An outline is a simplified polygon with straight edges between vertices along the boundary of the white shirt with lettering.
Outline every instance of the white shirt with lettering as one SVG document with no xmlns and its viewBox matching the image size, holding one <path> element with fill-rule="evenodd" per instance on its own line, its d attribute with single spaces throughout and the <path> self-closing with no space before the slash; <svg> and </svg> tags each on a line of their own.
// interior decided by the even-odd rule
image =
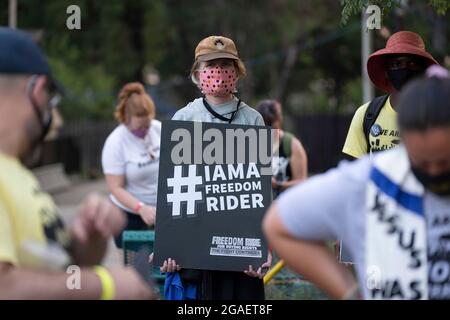
<svg viewBox="0 0 450 320">
<path fill-rule="evenodd" d="M 365 297 L 369 298 L 369 291 L 365 285 L 366 268 L 364 259 L 366 250 L 365 241 L 366 237 L 365 214 L 365 194 L 373 160 L 368 155 L 361 159 L 351 162 L 342 161 L 339 166 L 287 190 L 280 195 L 276 202 L 282 222 L 285 227 L 292 236 L 301 239 L 318 241 L 342 239 L 355 263 L 356 271 Z M 428 259 L 429 276 L 428 283 L 430 299 L 450 299 L 450 196 L 439 196 L 427 191 L 424 198 L 424 210 L 427 223 Z"/>
<path fill-rule="evenodd" d="M 108 136 L 102 151 L 102 164 L 104 174 L 117 175 L 125 175 L 125 190 L 142 202 L 148 205 L 156 206 L 160 152 L 161 122 L 157 120 L 153 119 L 149 130 L 145 138 L 141 139 L 132 134 L 125 125 L 121 124 Z M 116 205 L 125 210 L 131 212 L 135 211 L 122 204 L 111 194 L 110 198 Z"/>
</svg>

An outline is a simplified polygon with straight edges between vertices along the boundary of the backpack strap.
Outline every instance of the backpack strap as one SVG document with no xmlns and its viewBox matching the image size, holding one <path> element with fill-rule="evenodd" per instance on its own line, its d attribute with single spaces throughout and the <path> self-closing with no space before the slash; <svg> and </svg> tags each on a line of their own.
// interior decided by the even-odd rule
<svg viewBox="0 0 450 320">
<path fill-rule="evenodd" d="M 289 158 L 291 155 L 292 150 L 291 149 L 292 144 L 292 140 L 294 136 L 292 134 L 285 131 L 284 132 L 283 139 L 282 144 L 283 142 L 283 148 L 287 158 Z"/>
<path fill-rule="evenodd" d="M 371 151 L 370 150 L 370 143 L 369 141 L 370 131 L 375 122 L 379 115 L 389 96 L 390 95 L 385 95 L 377 97 L 375 99 L 371 101 L 367 108 L 364 116 L 363 125 L 364 136 L 365 136 L 367 144 L 367 152 Z"/>
</svg>

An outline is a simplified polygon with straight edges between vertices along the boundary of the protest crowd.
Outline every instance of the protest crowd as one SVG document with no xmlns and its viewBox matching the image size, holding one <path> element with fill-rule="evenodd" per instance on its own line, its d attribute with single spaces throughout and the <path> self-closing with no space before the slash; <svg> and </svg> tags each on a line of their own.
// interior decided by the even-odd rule
<svg viewBox="0 0 450 320">
<path fill-rule="evenodd" d="M 237 86 L 247 75 L 246 66 L 233 39 L 222 35 L 211 35 L 199 40 L 194 52 L 185 52 L 194 58 L 188 76 L 199 95 L 176 112 L 171 120 L 157 121 L 158 105 L 139 80 L 123 84 L 117 95 L 117 103 L 111 115 L 118 122 L 98 151 L 109 194 L 108 198 L 92 193 L 81 204 L 72 225 L 65 225 L 51 196 L 42 189 L 29 167 L 52 127 L 53 112 L 67 91 L 51 68 L 46 54 L 27 32 L 0 27 L 0 112 L 0 137 L 0 299 L 80 299 L 255 300 L 264 300 L 267 276 L 274 267 L 283 265 L 311 282 L 332 299 L 450 299 L 450 74 L 428 51 L 421 36 L 412 30 L 397 31 L 390 36 L 383 47 L 372 53 L 365 62 L 370 81 L 383 94 L 357 108 L 350 124 L 338 166 L 324 173 L 308 176 L 308 155 L 300 138 L 284 129 L 283 104 L 269 95 L 255 105 L 241 99 Z M 145 255 L 144 272 L 152 273 L 154 268 L 164 277 L 163 289 L 158 293 L 155 281 L 146 279 L 141 269 L 129 265 L 106 267 L 102 265 L 111 238 L 122 258 L 126 258 L 126 234 L 148 231 L 155 235 L 154 250 Z M 80 266 L 82 290 L 68 290 L 67 285 L 67 266 Z M 343 264 L 338 254 L 330 249 L 330 242 L 348 251 L 352 262 Z M 186 135 L 198 135 L 195 123 L 202 123 L 203 135 L 193 143 Z M 224 136 L 235 133 L 233 149 L 224 148 Z M 269 147 L 262 142 L 268 136 Z"/>
</svg>

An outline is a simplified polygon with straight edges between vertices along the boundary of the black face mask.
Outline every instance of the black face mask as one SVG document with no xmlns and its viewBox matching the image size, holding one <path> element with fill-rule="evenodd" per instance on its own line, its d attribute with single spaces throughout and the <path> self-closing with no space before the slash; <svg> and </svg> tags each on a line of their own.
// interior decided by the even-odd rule
<svg viewBox="0 0 450 320">
<path fill-rule="evenodd" d="M 450 196 L 450 171 L 434 176 L 432 176 L 421 170 L 422 169 L 412 167 L 411 169 L 416 178 L 420 181 L 425 188 L 435 194 L 443 196 Z"/>
<path fill-rule="evenodd" d="M 53 118 L 52 113 L 50 112 L 47 119 L 45 121 L 41 122 L 42 133 L 41 134 L 40 140 L 43 141 L 48 134 L 50 130 L 52 124 Z"/>
<path fill-rule="evenodd" d="M 39 106 L 35 100 L 32 94 L 32 90 L 36 82 L 37 76 L 33 76 L 30 81 L 27 88 L 27 94 L 32 108 L 35 114 L 36 119 L 40 127 L 40 131 L 39 134 L 28 138 L 30 139 L 29 146 L 28 150 L 22 155 L 20 157 L 21 162 L 27 167 L 31 168 L 35 166 L 40 159 L 41 155 L 41 148 L 45 138 L 49 132 L 52 124 L 52 119 L 53 119 L 51 110 L 57 103 L 57 99 L 50 99 L 48 108 L 48 112 L 44 115 Z"/>
<path fill-rule="evenodd" d="M 420 70 L 421 71 L 412 70 L 408 68 L 400 68 L 402 69 L 390 70 L 387 71 L 387 75 L 389 80 L 393 86 L 397 91 L 400 91 L 403 86 L 410 80 L 422 74 L 424 72 Z"/>
<path fill-rule="evenodd" d="M 37 78 L 37 76 L 33 76 L 29 84 L 27 89 L 28 93 L 28 97 L 30 101 L 36 116 L 37 120 L 40 125 L 41 129 L 41 133 L 37 140 L 38 143 L 42 143 L 47 135 L 51 127 L 52 121 L 53 119 L 51 109 L 52 109 L 50 101 L 49 103 L 50 107 L 48 107 L 48 113 L 45 117 L 42 113 L 40 108 L 32 95 L 32 90 L 36 82 Z"/>
<path fill-rule="evenodd" d="M 30 146 L 28 150 L 25 154 L 20 157 L 21 161 L 26 167 L 31 168 L 35 167 L 39 162 L 41 158 L 42 148 L 44 140 L 50 130 L 52 122 L 52 113 L 49 113 L 48 117 L 44 120 L 42 120 L 41 115 L 37 108 L 37 107 L 32 99 L 32 104 L 36 114 L 38 118 L 41 129 L 39 135 L 31 139 Z"/>
</svg>

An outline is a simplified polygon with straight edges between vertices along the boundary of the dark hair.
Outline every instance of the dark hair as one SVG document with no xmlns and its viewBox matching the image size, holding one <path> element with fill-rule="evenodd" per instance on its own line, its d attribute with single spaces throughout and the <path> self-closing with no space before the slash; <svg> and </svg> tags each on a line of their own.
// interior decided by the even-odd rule
<svg viewBox="0 0 450 320">
<path fill-rule="evenodd" d="M 412 130 L 419 131 L 423 131 L 429 128 L 442 127 L 450 126 L 450 78 L 444 78 L 432 77 L 430 78 L 422 78 L 414 80 L 407 84 L 400 94 L 398 108 L 398 122 L 400 130 L 405 131 Z"/>
<path fill-rule="evenodd" d="M 264 120 L 265 124 L 265 125 L 270 126 L 276 121 L 279 115 L 278 114 L 276 105 L 280 102 L 273 100 L 268 99 L 260 102 L 257 107 L 257 111 L 261 114 Z"/>
</svg>

